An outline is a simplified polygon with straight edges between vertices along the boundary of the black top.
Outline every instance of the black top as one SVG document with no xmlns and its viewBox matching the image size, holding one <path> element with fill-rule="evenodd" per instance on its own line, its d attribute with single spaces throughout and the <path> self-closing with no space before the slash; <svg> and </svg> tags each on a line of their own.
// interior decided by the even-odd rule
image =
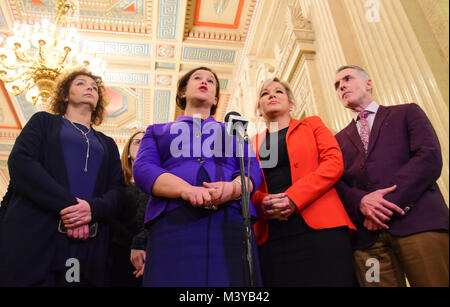
<svg viewBox="0 0 450 307">
<path fill-rule="evenodd" d="M 283 193 L 292 185 L 290 165 L 286 141 L 286 135 L 288 127 L 276 132 L 266 134 L 266 137 L 261 147 L 266 149 L 269 153 L 266 157 L 262 157 L 261 148 L 260 151 L 260 160 L 262 161 L 270 159 L 273 154 L 278 155 L 277 160 L 276 167 L 270 168 L 263 168 L 263 171 L 267 185 L 269 194 Z M 273 152 L 271 149 L 271 145 L 276 146 L 277 152 Z"/>
<path fill-rule="evenodd" d="M 135 184 L 127 185 L 119 203 L 119 211 L 118 218 L 113 220 L 111 226 L 111 240 L 113 244 L 116 244 L 124 248 L 131 249 L 146 250 L 146 245 L 148 232 L 144 225 L 144 220 L 145 212 L 149 196 L 140 189 Z"/>
<path fill-rule="evenodd" d="M 263 172 L 265 177 L 269 194 L 284 193 L 292 184 L 290 162 L 288 154 L 286 139 L 286 135 L 289 127 L 283 129 L 276 132 L 266 134 L 266 137 L 259 151 L 260 160 L 268 160 L 275 152 L 270 151 L 271 145 L 278 149 L 277 153 L 278 155 L 276 165 L 275 167 L 267 168 L 263 168 Z M 271 241 L 288 238 L 293 235 L 311 231 L 311 230 L 304 221 L 300 213 L 297 212 L 289 216 L 287 221 L 280 221 L 276 219 L 272 219 L 268 221 L 269 233 L 269 237 L 265 244 L 271 244 Z M 264 148 L 270 153 L 267 157 L 261 157 L 265 155 Z"/>
</svg>

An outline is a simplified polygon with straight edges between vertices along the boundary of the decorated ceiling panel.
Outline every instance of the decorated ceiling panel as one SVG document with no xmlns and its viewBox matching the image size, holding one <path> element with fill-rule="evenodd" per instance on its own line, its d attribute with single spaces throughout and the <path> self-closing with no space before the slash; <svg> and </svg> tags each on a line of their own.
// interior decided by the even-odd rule
<svg viewBox="0 0 450 307">
<path fill-rule="evenodd" d="M 142 33 L 147 34 L 151 33 L 151 25 L 152 5 L 154 1 L 142 0 L 97 0 L 93 1 L 75 0 L 70 0 L 76 7 L 74 22 L 79 29 L 89 29 L 130 33 Z M 8 0 L 15 21 L 25 22 L 33 24 L 43 18 L 52 18 L 56 9 L 56 0 Z"/>
<path fill-rule="evenodd" d="M 240 61 L 242 51 L 254 13 L 256 0 L 68 0 L 75 6 L 75 14 L 69 21 L 72 27 L 77 29 L 79 37 L 78 46 L 80 51 L 99 57 L 107 63 L 104 79 L 110 103 L 107 108 L 106 117 L 99 129 L 114 138 L 121 149 L 132 132 L 138 129 L 145 129 L 149 124 L 173 121 L 182 112 L 175 106 L 176 85 L 181 75 L 193 68 L 206 65 L 216 71 L 220 79 L 221 93 L 217 115 L 217 119 L 223 119 L 228 104 Z M 15 96 L 6 90 L 4 85 L 0 80 L 0 186 L 9 180 L 7 176 L 6 161 L 15 139 L 29 118 L 40 109 L 27 101 L 25 94 Z M 22 24 L 35 25 L 45 19 L 51 20 L 55 18 L 57 0 L 1 0 L 0 5 L 0 43 L 13 34 L 16 23 Z"/>
</svg>

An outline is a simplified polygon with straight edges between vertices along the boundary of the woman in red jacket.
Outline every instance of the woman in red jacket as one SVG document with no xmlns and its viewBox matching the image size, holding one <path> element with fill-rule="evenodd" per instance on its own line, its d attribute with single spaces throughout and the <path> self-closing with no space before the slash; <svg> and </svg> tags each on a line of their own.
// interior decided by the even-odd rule
<svg viewBox="0 0 450 307">
<path fill-rule="evenodd" d="M 353 279 L 352 253 L 348 229 L 356 230 L 333 187 L 343 173 L 343 160 L 339 145 L 330 131 L 316 115 L 299 121 L 290 117 L 290 113 L 295 105 L 293 94 L 288 85 L 275 78 L 263 83 L 258 98 L 257 111 L 265 120 L 267 129 L 253 138 L 253 144 L 263 170 L 264 178 L 259 190 L 255 192 L 253 199 L 260 217 L 255 226 L 255 233 L 258 242 L 264 286 L 353 286 Z"/>
</svg>

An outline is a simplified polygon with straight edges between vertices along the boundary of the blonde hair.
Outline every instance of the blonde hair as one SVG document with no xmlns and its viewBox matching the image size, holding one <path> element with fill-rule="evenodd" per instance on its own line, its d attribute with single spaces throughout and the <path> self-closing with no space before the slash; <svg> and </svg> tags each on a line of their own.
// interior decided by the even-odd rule
<svg viewBox="0 0 450 307">
<path fill-rule="evenodd" d="M 132 176 L 132 161 L 130 155 L 130 146 L 131 142 L 135 136 L 141 133 L 145 134 L 145 131 L 141 130 L 137 130 L 139 131 L 134 132 L 127 141 L 124 147 L 121 157 L 121 161 L 122 169 L 124 176 L 125 182 L 127 185 L 131 184 Z"/>
<path fill-rule="evenodd" d="M 280 83 L 286 91 L 286 93 L 288 97 L 289 103 L 290 101 L 293 105 L 295 109 L 296 105 L 296 101 L 293 93 L 288 83 L 283 81 L 282 81 L 276 77 L 275 78 L 271 78 L 264 81 L 260 87 L 258 92 L 257 103 L 256 102 L 254 113 L 258 116 L 260 96 L 263 89 L 267 87 L 270 83 L 275 82 Z"/>
</svg>

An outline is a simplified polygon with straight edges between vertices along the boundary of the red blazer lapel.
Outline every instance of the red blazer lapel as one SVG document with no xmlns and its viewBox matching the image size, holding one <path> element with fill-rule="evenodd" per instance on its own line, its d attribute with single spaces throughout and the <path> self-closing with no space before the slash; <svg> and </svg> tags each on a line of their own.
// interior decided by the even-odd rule
<svg viewBox="0 0 450 307">
<path fill-rule="evenodd" d="M 290 135 L 294 129 L 296 129 L 302 122 L 302 121 L 291 118 L 291 119 L 288 130 L 286 136 L 286 140 L 287 144 L 289 144 L 288 142 Z"/>
</svg>

